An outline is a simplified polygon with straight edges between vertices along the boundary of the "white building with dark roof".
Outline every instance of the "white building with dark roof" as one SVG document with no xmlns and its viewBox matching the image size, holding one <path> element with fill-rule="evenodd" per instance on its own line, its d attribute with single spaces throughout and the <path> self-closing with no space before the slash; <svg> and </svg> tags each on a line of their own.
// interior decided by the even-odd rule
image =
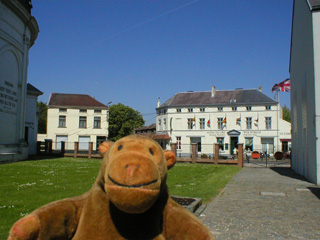
<svg viewBox="0 0 320 240">
<path fill-rule="evenodd" d="M 168 136 L 168 140 L 164 137 L 162 141 L 159 139 L 161 146 L 168 149 L 170 143 L 177 143 L 177 156 L 191 156 L 191 143 L 197 143 L 199 154 L 213 155 L 213 147 L 216 142 L 220 145 L 220 150 L 222 155 L 232 155 L 238 143 L 243 143 L 246 151 L 253 151 L 266 152 L 271 155 L 277 151 L 289 151 L 291 140 L 291 124 L 282 119 L 282 113 L 280 104 L 256 89 L 217 90 L 213 86 L 211 91 L 201 92 L 186 92 L 178 93 L 161 105 L 158 100 L 156 127 L 158 136 Z"/>
<path fill-rule="evenodd" d="M 292 142 L 292 168 L 300 174 L 304 176 L 309 180 L 320 185 L 320 105 L 320 20 L 320 0 L 294 0 L 291 42 L 290 65 L 291 93 L 291 112 L 293 141 Z"/>
<path fill-rule="evenodd" d="M 74 142 L 79 142 L 79 150 L 88 150 L 89 146 L 89 142 L 93 142 L 93 150 L 96 150 L 100 143 L 107 140 L 108 134 L 108 116 L 109 110 L 107 106 L 88 95 L 78 94 L 70 94 L 52 93 L 49 100 L 47 118 L 47 134 L 46 138 L 52 140 L 53 144 L 53 149 L 60 149 L 61 145 L 61 142 L 65 142 L 66 150 L 74 150 Z"/>
</svg>

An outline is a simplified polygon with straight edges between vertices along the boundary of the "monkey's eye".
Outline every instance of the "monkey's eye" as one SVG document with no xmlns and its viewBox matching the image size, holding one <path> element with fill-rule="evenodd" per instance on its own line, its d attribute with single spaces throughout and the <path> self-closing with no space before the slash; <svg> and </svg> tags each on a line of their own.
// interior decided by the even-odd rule
<svg viewBox="0 0 320 240">
<path fill-rule="evenodd" d="M 154 155 L 154 153 L 152 149 L 150 148 L 149 147 L 149 151 L 151 155 Z"/>
<path fill-rule="evenodd" d="M 118 148 L 119 152 L 123 147 L 123 145 L 119 145 Z"/>
</svg>

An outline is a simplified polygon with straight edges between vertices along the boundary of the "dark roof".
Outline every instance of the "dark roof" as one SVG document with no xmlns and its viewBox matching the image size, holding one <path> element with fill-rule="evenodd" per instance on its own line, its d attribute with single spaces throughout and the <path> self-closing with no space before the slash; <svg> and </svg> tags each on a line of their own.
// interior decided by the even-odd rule
<svg viewBox="0 0 320 240">
<path fill-rule="evenodd" d="M 89 95 L 79 94 L 70 94 L 52 93 L 50 97 L 49 103 L 49 107 L 57 106 L 72 107 L 81 107 L 106 108 L 107 106 L 98 101 Z"/>
<path fill-rule="evenodd" d="M 136 131 L 139 130 L 137 131 L 141 130 L 139 131 L 144 130 L 151 130 L 156 129 L 156 124 L 154 123 L 148 126 L 145 126 L 137 128 L 134 130 Z"/>
<path fill-rule="evenodd" d="M 219 106 L 244 105 L 272 104 L 276 104 L 277 102 L 267 96 L 260 91 L 256 89 L 250 89 L 246 90 L 240 89 L 235 90 L 228 90 L 224 91 L 220 90 L 216 90 L 214 95 L 215 96 L 211 97 L 211 91 L 205 92 L 187 92 L 179 93 L 174 96 L 161 105 L 160 108 L 169 106 L 173 107 L 186 106 L 208 106 L 212 105 Z"/>
<path fill-rule="evenodd" d="M 27 83 L 27 94 L 29 95 L 33 95 L 38 96 L 43 94 L 44 93 L 29 83 Z"/>
<path fill-rule="evenodd" d="M 320 0 L 307 0 L 312 11 L 313 10 L 319 10 L 320 8 Z"/>
</svg>

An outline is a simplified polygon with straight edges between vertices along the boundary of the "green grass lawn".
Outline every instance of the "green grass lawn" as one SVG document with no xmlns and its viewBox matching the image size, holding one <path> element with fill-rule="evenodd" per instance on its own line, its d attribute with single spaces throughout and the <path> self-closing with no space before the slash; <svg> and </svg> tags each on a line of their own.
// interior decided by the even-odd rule
<svg viewBox="0 0 320 240">
<path fill-rule="evenodd" d="M 33 161 L 26 161 L 0 165 L 0 239 L 6 239 L 9 229 L 15 221 L 29 213 L 35 209 L 47 203 L 64 198 L 79 195 L 89 190 L 94 182 L 100 167 L 101 161 L 96 159 L 66 158 L 58 158 L 54 159 L 49 159 Z M 167 183 L 168 183 L 170 194 L 175 195 L 202 198 L 205 203 L 214 198 L 220 191 L 241 168 L 233 166 L 229 166 L 202 164 L 176 164 L 176 166 L 169 171 Z"/>
</svg>

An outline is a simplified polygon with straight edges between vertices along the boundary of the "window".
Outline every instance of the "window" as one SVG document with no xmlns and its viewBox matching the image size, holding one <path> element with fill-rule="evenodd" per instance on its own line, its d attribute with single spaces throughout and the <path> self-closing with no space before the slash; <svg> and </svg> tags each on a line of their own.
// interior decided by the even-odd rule
<svg viewBox="0 0 320 240">
<path fill-rule="evenodd" d="M 188 118 L 188 129 L 193 129 L 193 123 L 194 119 L 192 118 Z"/>
<path fill-rule="evenodd" d="M 251 111 L 252 110 L 252 106 L 248 106 L 246 107 L 247 111 Z"/>
<path fill-rule="evenodd" d="M 59 112 L 67 112 L 67 109 L 65 108 L 59 108 Z"/>
<path fill-rule="evenodd" d="M 266 129 L 268 130 L 272 129 L 272 121 L 271 117 L 265 117 Z"/>
<path fill-rule="evenodd" d="M 181 108 L 179 108 L 177 109 L 175 110 L 180 113 L 181 112 Z"/>
<path fill-rule="evenodd" d="M 224 150 L 224 138 L 222 137 L 217 137 L 217 142 L 219 145 L 219 149 Z"/>
<path fill-rule="evenodd" d="M 160 120 L 159 118 L 158 123 L 159 130 L 161 130 L 161 118 Z"/>
<path fill-rule="evenodd" d="M 200 108 L 200 112 L 205 112 L 205 108 Z"/>
<path fill-rule="evenodd" d="M 223 129 L 223 125 L 224 119 L 222 118 L 218 118 L 218 129 L 221 130 Z"/>
<path fill-rule="evenodd" d="M 246 128 L 247 130 L 251 130 L 252 128 L 252 117 L 246 117 Z"/>
<path fill-rule="evenodd" d="M 181 149 L 181 137 L 176 137 L 177 141 L 177 149 Z"/>
<path fill-rule="evenodd" d="M 66 126 L 66 116 L 60 115 L 59 118 L 59 123 L 58 127 L 65 128 Z"/>
<path fill-rule="evenodd" d="M 82 113 L 86 113 L 87 111 L 87 109 L 80 109 L 79 112 Z"/>
<path fill-rule="evenodd" d="M 253 138 L 245 138 L 245 150 L 248 151 L 253 151 Z"/>
<path fill-rule="evenodd" d="M 271 110 L 271 106 L 269 105 L 267 105 L 266 108 L 266 110 Z"/>
<path fill-rule="evenodd" d="M 99 110 L 94 110 L 94 113 L 101 113 L 103 111 Z"/>
<path fill-rule="evenodd" d="M 205 129 L 205 118 L 200 118 L 200 129 Z"/>
<path fill-rule="evenodd" d="M 94 128 L 101 128 L 101 117 L 94 117 Z"/>
<path fill-rule="evenodd" d="M 80 116 L 79 119 L 79 128 L 86 128 L 87 126 L 87 117 L 83 116 Z"/>
<path fill-rule="evenodd" d="M 223 111 L 223 107 L 218 107 L 218 111 L 221 111 L 219 112 Z"/>
<path fill-rule="evenodd" d="M 233 111 L 237 111 L 237 107 L 232 107 L 232 109 Z"/>
<path fill-rule="evenodd" d="M 166 128 L 166 119 L 163 119 L 163 124 L 165 130 Z"/>
<path fill-rule="evenodd" d="M 193 108 L 188 108 L 188 112 L 193 112 Z"/>
</svg>

